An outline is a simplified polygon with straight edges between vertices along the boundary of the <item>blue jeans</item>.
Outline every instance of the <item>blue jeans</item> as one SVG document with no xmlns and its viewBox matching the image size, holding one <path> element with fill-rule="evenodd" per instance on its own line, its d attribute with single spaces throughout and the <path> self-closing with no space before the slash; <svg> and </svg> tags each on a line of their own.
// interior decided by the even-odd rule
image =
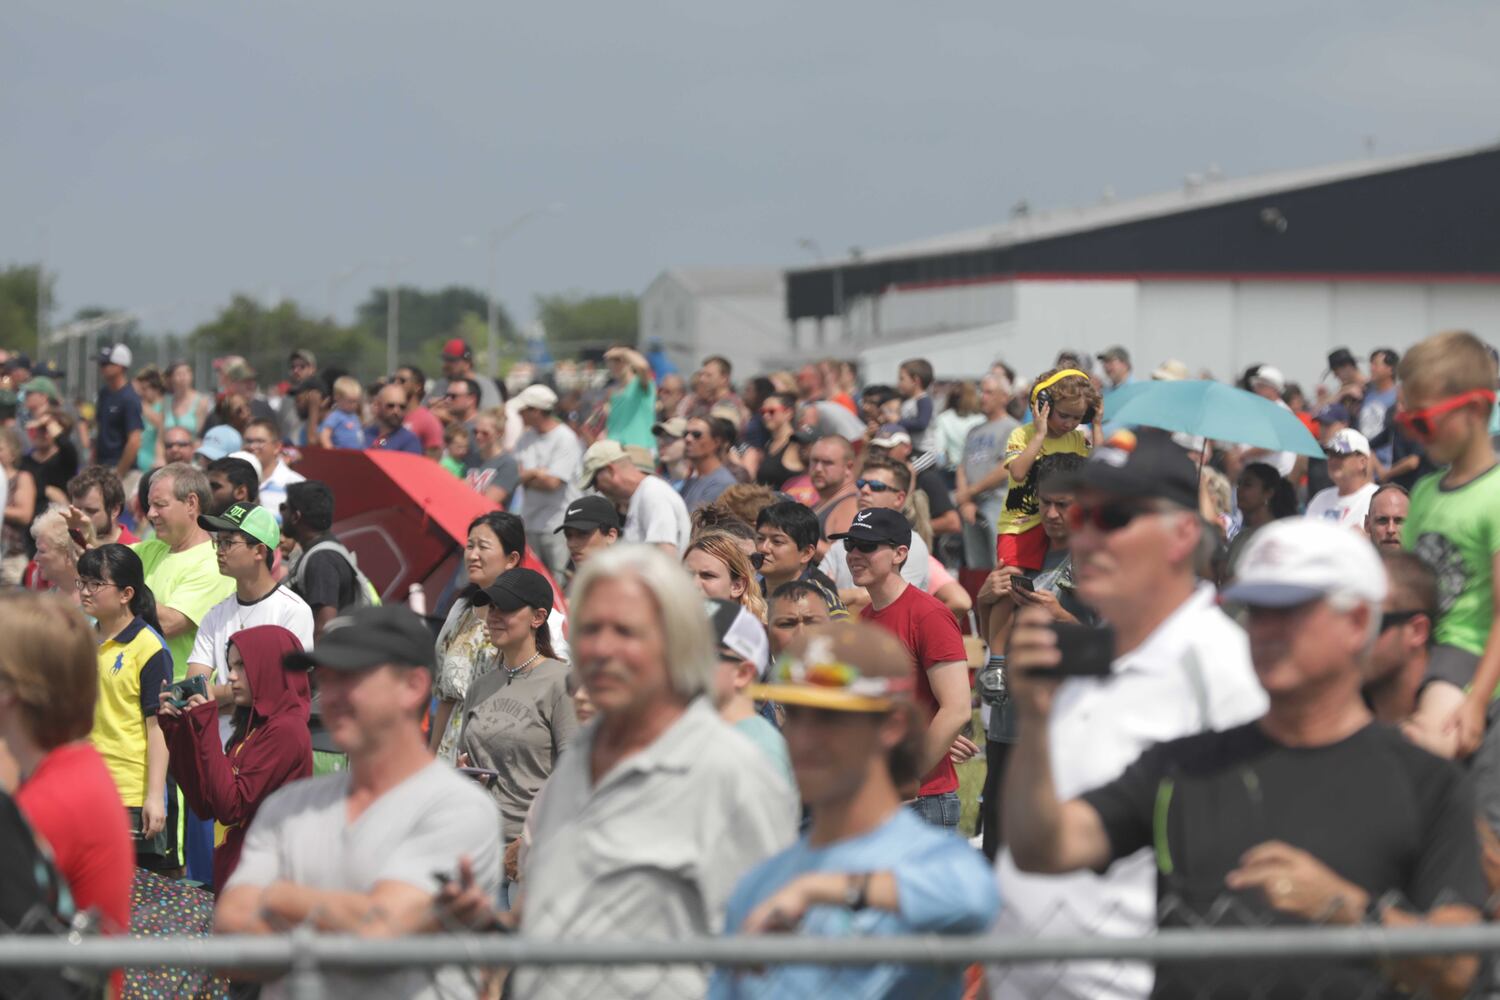
<svg viewBox="0 0 1500 1000">
<path fill-rule="evenodd" d="M 957 791 L 932 795 L 920 796 L 910 803 L 910 807 L 925 821 L 934 826 L 955 830 L 959 825 L 961 813 L 961 804 Z"/>
</svg>

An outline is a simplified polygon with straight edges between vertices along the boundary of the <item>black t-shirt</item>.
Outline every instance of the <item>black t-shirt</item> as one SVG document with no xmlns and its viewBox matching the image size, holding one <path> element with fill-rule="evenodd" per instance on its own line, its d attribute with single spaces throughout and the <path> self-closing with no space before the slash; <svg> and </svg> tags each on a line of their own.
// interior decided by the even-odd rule
<svg viewBox="0 0 1500 1000">
<path fill-rule="evenodd" d="M 936 467 L 929 467 L 916 474 L 916 487 L 928 495 L 930 517 L 934 520 L 955 509 L 947 483 L 941 472 Z"/>
<path fill-rule="evenodd" d="M 1410 745 L 1393 728 L 1373 723 L 1335 745 L 1294 749 L 1274 743 L 1254 723 L 1234 729 L 1177 740 L 1150 748 L 1115 781 L 1082 796 L 1100 815 L 1116 860 L 1150 847 L 1157 858 L 1158 923 L 1160 927 L 1295 925 L 1304 923 L 1270 909 L 1260 891 L 1230 892 L 1223 882 L 1249 848 L 1276 839 L 1306 851 L 1380 902 L 1398 895 L 1402 906 L 1420 913 L 1444 903 L 1463 902 L 1482 909 L 1487 890 L 1479 862 L 1473 789 L 1457 766 Z M 1369 961 L 1161 963 L 1152 996 L 1197 999 L 1209 997 L 1380 997 L 1397 994 Z"/>
<path fill-rule="evenodd" d="M 47 461 L 38 460 L 34 451 L 21 460 L 21 467 L 31 474 L 31 478 L 36 480 L 36 511 L 39 515 L 52 502 L 46 498 L 47 487 L 53 486 L 67 493 L 68 481 L 78 474 L 78 449 L 73 446 L 73 442 L 65 434 L 57 439 L 57 449 Z"/>
<path fill-rule="evenodd" d="M 339 610 L 354 604 L 358 597 L 358 584 L 353 567 L 342 555 L 335 551 L 323 550 L 304 557 L 305 573 L 300 563 L 301 585 L 293 588 L 314 611 L 321 607 L 332 607 Z M 318 542 L 335 539 L 330 535 L 324 535 L 307 548 L 309 552 Z"/>
</svg>

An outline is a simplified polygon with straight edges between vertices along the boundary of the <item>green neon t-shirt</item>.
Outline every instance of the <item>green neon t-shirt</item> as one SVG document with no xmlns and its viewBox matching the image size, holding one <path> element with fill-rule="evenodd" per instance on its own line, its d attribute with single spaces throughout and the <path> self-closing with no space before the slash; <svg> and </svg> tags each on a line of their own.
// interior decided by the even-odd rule
<svg viewBox="0 0 1500 1000">
<path fill-rule="evenodd" d="M 1482 656 L 1492 622 L 1493 587 L 1492 560 L 1500 548 L 1500 466 L 1496 466 L 1460 487 L 1445 489 L 1440 485 L 1446 469 L 1420 479 L 1411 493 L 1409 515 L 1404 527 L 1403 544 L 1429 564 L 1438 577 L 1439 615 L 1434 634 L 1435 640 Z"/>
</svg>

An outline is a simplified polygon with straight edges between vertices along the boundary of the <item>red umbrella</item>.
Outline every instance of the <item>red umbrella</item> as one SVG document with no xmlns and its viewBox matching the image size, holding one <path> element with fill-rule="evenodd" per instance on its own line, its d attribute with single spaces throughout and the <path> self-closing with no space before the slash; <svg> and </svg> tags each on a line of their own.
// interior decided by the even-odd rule
<svg viewBox="0 0 1500 1000">
<path fill-rule="evenodd" d="M 334 534 L 359 558 L 359 567 L 380 590 L 383 601 L 406 600 L 411 585 L 418 584 L 435 599 L 456 573 L 469 525 L 476 517 L 499 508 L 426 456 L 383 450 L 365 451 L 311 447 L 292 466 L 305 477 L 327 483 L 335 496 Z M 566 609 L 562 594 L 548 571 L 528 547 L 522 564 L 543 573 L 552 584 L 558 609 Z"/>
</svg>

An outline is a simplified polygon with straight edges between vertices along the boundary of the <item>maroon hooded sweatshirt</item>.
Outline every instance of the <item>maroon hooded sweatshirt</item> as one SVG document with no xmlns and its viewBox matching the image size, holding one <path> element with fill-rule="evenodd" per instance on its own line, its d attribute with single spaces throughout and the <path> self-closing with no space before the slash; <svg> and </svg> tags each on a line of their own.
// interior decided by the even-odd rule
<svg viewBox="0 0 1500 1000">
<path fill-rule="evenodd" d="M 284 627 L 268 625 L 244 629 L 228 640 L 240 652 L 252 697 L 248 725 L 237 729 L 226 748 L 220 745 L 217 704 L 212 701 L 195 707 L 179 717 L 160 715 L 161 727 L 169 749 L 169 770 L 193 812 L 228 828 L 223 842 L 215 847 L 213 858 L 213 888 L 221 891 L 238 862 L 246 830 L 263 800 L 282 786 L 313 774 L 309 726 L 310 690 L 307 673 L 282 666 L 285 654 L 303 651 L 299 640 Z"/>
</svg>

